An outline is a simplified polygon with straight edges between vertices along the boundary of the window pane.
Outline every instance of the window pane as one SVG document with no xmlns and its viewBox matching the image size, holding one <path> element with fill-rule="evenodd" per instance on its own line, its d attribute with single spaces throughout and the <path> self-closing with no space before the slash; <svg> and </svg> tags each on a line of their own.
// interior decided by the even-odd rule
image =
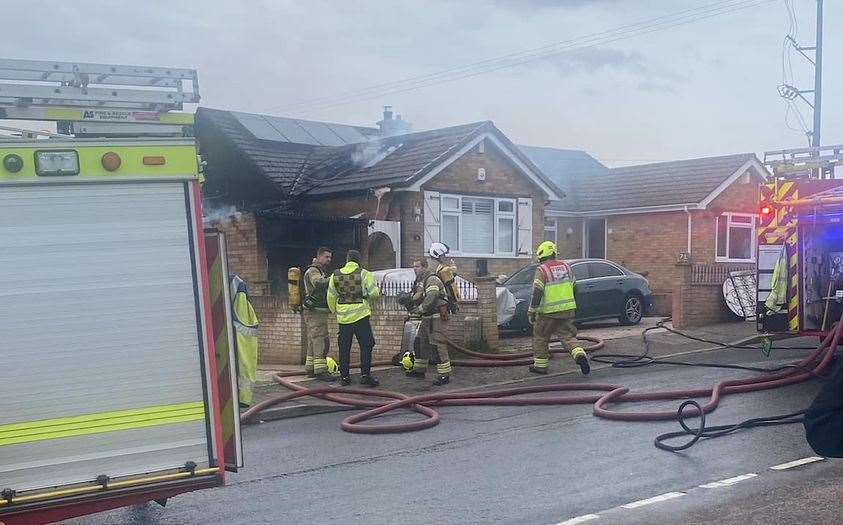
<svg viewBox="0 0 843 525">
<path fill-rule="evenodd" d="M 499 218 L 497 224 L 498 224 L 497 237 L 497 251 L 501 253 L 514 253 L 513 240 L 513 218 Z"/>
<path fill-rule="evenodd" d="M 454 251 L 459 251 L 459 217 L 455 215 L 443 215 L 442 217 L 440 237 L 441 237 L 441 241 Z"/>
<path fill-rule="evenodd" d="M 462 211 L 463 229 L 465 236 L 462 240 L 462 252 L 473 254 L 493 254 L 493 209 L 494 201 L 490 199 L 462 198 Z"/>
<path fill-rule="evenodd" d="M 551 229 L 545 228 L 544 231 L 544 236 L 543 240 L 548 241 L 556 242 L 556 231 L 555 229 Z"/>
<path fill-rule="evenodd" d="M 727 231 L 726 216 L 718 216 L 716 219 L 717 244 L 716 249 L 716 257 L 727 257 L 726 249 L 727 237 L 726 233 Z"/>
<path fill-rule="evenodd" d="M 443 210 L 455 211 L 459 211 L 459 199 L 456 197 L 450 197 L 444 196 L 446 197 L 442 197 L 441 204 Z"/>
<path fill-rule="evenodd" d="M 589 263 L 589 274 L 591 278 L 605 277 L 616 276 L 622 276 L 623 274 L 619 270 L 608 264 L 602 263 Z"/>
<path fill-rule="evenodd" d="M 751 259 L 752 242 L 751 244 L 752 231 L 750 228 L 738 227 L 733 227 L 729 229 L 729 258 L 747 260 Z"/>
<path fill-rule="evenodd" d="M 531 265 L 524 268 L 513 275 L 504 283 L 510 285 L 521 285 L 532 284 L 534 277 L 536 267 L 535 265 Z"/>
<path fill-rule="evenodd" d="M 514 203 L 511 201 L 499 201 L 498 204 L 498 211 L 506 213 L 512 213 L 514 210 Z"/>
<path fill-rule="evenodd" d="M 731 219 L 732 222 L 735 223 L 751 224 L 752 218 L 753 217 L 736 216 L 732 216 Z"/>
<path fill-rule="evenodd" d="M 572 270 L 575 278 L 575 280 L 581 280 L 589 278 L 588 267 L 586 264 L 582 263 L 583 264 L 577 264 L 572 266 Z"/>
</svg>

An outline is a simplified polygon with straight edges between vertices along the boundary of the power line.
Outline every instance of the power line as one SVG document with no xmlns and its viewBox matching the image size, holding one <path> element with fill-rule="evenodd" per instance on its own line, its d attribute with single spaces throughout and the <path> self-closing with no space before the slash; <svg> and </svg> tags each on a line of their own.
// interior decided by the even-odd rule
<svg viewBox="0 0 843 525">
<path fill-rule="evenodd" d="M 710 18 L 727 14 L 769 3 L 776 0 L 732 0 L 728 2 L 720 2 L 699 8 L 682 11 L 580 38 L 546 45 L 538 48 L 511 54 L 466 65 L 447 69 L 436 73 L 409 78 L 389 83 L 372 86 L 336 97 L 323 97 L 290 105 L 273 108 L 325 109 L 352 102 L 367 100 L 385 95 L 407 92 L 442 83 L 454 81 L 517 66 L 525 63 L 542 59 L 569 51 L 585 49 L 654 32 L 660 31 Z M 313 106 L 307 108 L 307 103 Z"/>
</svg>

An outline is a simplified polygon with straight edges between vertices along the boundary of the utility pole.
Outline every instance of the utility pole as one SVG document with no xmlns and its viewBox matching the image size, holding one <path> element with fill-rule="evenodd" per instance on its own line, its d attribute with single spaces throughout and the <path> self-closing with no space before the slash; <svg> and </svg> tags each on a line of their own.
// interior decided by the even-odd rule
<svg viewBox="0 0 843 525">
<path fill-rule="evenodd" d="M 803 89 L 784 83 L 779 86 L 778 90 L 781 97 L 789 101 L 793 101 L 797 98 L 801 99 L 812 109 L 813 119 L 813 128 L 810 134 L 810 147 L 815 148 L 821 147 L 821 116 L 822 94 L 822 67 L 823 15 L 823 0 L 816 0 L 817 7 L 816 18 L 816 40 L 814 46 L 803 46 L 799 44 L 793 35 L 788 34 L 787 39 L 794 49 L 800 53 L 814 68 L 815 75 L 813 89 Z M 814 51 L 813 57 L 805 51 Z M 806 94 L 811 94 L 812 98 L 806 98 Z"/>
<path fill-rule="evenodd" d="M 814 93 L 813 118 L 812 147 L 817 148 L 821 147 L 821 116 L 822 94 L 822 55 L 823 33 L 823 0 L 817 0 L 816 31 L 815 68 Z"/>
</svg>

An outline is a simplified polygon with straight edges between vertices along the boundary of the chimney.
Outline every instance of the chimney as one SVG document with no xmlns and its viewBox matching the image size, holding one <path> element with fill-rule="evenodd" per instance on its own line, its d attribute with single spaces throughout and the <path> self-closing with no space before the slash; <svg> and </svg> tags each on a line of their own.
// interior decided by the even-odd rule
<svg viewBox="0 0 843 525">
<path fill-rule="evenodd" d="M 411 129 L 411 124 L 403 120 L 399 114 L 394 116 L 392 106 L 386 104 L 383 111 L 383 119 L 377 123 L 382 137 L 386 137 L 408 133 Z"/>
</svg>

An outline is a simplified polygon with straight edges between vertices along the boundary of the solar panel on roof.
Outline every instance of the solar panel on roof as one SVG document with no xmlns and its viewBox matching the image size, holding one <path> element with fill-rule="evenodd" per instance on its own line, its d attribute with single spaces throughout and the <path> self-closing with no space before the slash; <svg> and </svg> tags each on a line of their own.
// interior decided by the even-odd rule
<svg viewBox="0 0 843 525">
<path fill-rule="evenodd" d="M 275 128 L 266 121 L 263 116 L 259 115 L 244 113 L 232 112 L 236 119 L 257 139 L 262 140 L 285 141 L 289 140 Z"/>
<path fill-rule="evenodd" d="M 348 144 L 364 142 L 369 139 L 357 129 L 351 126 L 334 124 L 327 124 L 332 131 Z"/>
<path fill-rule="evenodd" d="M 327 146 L 339 146 L 347 144 L 324 123 L 305 121 L 300 120 L 296 122 L 300 126 L 317 140 L 319 144 Z"/>
<path fill-rule="evenodd" d="M 266 121 L 286 137 L 286 141 L 299 144 L 322 145 L 317 139 L 307 132 L 301 127 L 296 119 L 291 119 L 282 117 L 266 116 Z"/>
</svg>

